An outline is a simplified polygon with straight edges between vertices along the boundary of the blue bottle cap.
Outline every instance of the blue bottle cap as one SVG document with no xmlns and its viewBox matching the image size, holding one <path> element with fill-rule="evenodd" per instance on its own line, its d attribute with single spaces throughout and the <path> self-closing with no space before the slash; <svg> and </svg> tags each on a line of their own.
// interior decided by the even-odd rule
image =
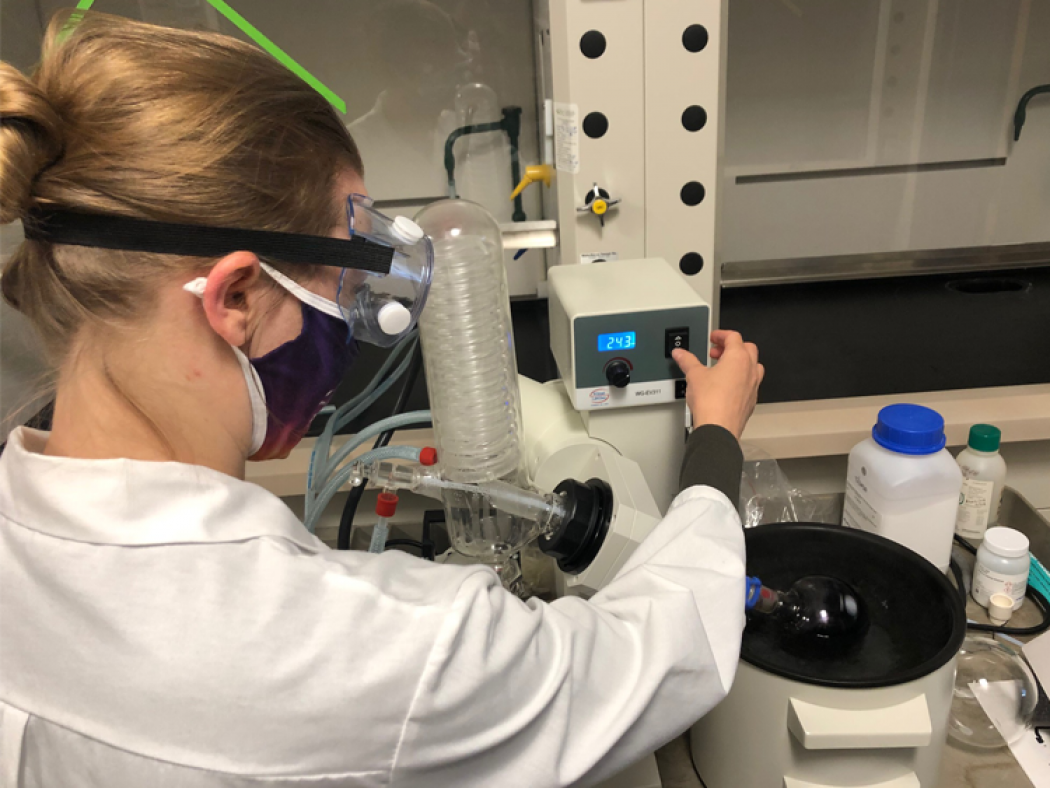
<svg viewBox="0 0 1050 788">
<path fill-rule="evenodd" d="M 872 431 L 872 436 L 876 443 L 893 452 L 911 455 L 926 455 L 938 452 L 946 445 L 943 416 L 928 407 L 911 404 L 895 404 L 883 408 L 878 415 L 878 420 Z"/>
</svg>

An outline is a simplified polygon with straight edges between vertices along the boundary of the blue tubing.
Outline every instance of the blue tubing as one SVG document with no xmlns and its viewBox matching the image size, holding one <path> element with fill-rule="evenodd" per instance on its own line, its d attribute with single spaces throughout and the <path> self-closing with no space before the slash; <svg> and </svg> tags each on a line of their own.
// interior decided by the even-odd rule
<svg viewBox="0 0 1050 788">
<path fill-rule="evenodd" d="M 416 332 L 412 332 L 396 346 L 364 390 L 334 411 L 328 420 L 324 429 L 316 441 L 309 464 L 306 497 L 309 502 L 314 496 L 314 476 L 325 478 L 330 474 L 332 467 L 329 462 L 330 445 L 335 433 L 360 415 L 391 387 L 406 371 L 411 361 L 412 353 L 407 354 L 393 374 L 383 379 L 405 349 L 413 350 L 416 340 Z"/>
<path fill-rule="evenodd" d="M 326 481 L 326 477 L 330 476 L 332 471 L 340 465 L 352 452 L 369 439 L 389 429 L 399 429 L 406 426 L 430 421 L 432 413 L 428 410 L 400 414 L 382 419 L 364 428 L 338 450 L 328 463 L 326 468 L 328 472 L 319 477 L 319 483 L 323 485 Z"/>
<path fill-rule="evenodd" d="M 311 459 L 311 466 L 308 478 L 308 490 L 312 486 L 315 458 L 321 457 L 318 476 L 326 476 L 330 446 L 335 433 L 360 415 L 391 387 L 407 371 L 411 358 L 411 352 L 406 356 L 392 375 L 383 379 L 404 347 L 414 348 L 414 342 L 399 344 L 395 350 L 386 360 L 374 378 L 362 392 L 343 405 L 332 414 L 317 441 Z"/>
<path fill-rule="evenodd" d="M 377 449 L 373 449 L 355 458 L 354 463 L 368 464 L 376 461 L 396 459 L 405 460 L 411 462 L 418 463 L 420 456 L 420 449 L 408 446 L 387 446 Z"/>
</svg>

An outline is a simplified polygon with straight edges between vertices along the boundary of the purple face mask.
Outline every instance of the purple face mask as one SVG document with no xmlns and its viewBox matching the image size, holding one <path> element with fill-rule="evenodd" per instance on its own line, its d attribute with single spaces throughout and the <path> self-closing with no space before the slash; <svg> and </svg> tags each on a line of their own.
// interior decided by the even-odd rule
<svg viewBox="0 0 1050 788">
<path fill-rule="evenodd" d="M 256 461 L 284 458 L 300 442 L 316 415 L 331 399 L 336 388 L 358 355 L 357 341 L 349 338 L 349 329 L 345 321 L 325 313 L 306 303 L 302 303 L 302 330 L 299 336 L 264 355 L 249 361 L 257 379 L 248 381 L 249 387 L 261 385 L 264 399 L 252 396 L 253 421 L 257 423 L 265 415 L 265 435 L 261 445 L 248 459 Z"/>
<path fill-rule="evenodd" d="M 301 303 L 302 328 L 298 336 L 261 357 L 249 360 L 239 348 L 232 348 L 242 369 L 251 406 L 252 434 L 249 459 L 258 461 L 286 457 L 301 440 L 315 417 L 330 400 L 343 377 L 358 355 L 358 345 L 337 304 L 305 288 L 263 262 L 261 268 Z M 203 299 L 207 282 L 203 276 L 184 285 L 183 289 Z"/>
</svg>

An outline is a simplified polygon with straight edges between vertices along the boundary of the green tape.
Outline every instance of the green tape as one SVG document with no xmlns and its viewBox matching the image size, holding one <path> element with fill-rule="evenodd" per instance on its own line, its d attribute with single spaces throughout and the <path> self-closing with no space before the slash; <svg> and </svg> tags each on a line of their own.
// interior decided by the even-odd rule
<svg viewBox="0 0 1050 788">
<path fill-rule="evenodd" d="M 65 41 L 79 22 L 83 19 L 83 14 L 78 12 L 90 9 L 95 0 L 79 0 L 75 10 L 66 21 L 58 35 L 58 42 L 61 43 Z"/>
<path fill-rule="evenodd" d="M 346 106 L 343 100 L 305 69 L 261 32 L 239 14 L 223 0 L 208 0 L 214 7 L 262 48 L 328 100 L 335 107 L 342 113 L 346 113 Z"/>
<path fill-rule="evenodd" d="M 262 48 L 328 100 L 340 113 L 346 114 L 346 105 L 343 100 L 292 58 L 260 31 L 222 0 L 208 0 L 210 4 Z M 59 40 L 63 41 L 83 18 L 83 14 L 72 13 L 60 34 Z M 95 0 L 78 0 L 76 11 L 82 11 L 90 9 Z"/>
</svg>

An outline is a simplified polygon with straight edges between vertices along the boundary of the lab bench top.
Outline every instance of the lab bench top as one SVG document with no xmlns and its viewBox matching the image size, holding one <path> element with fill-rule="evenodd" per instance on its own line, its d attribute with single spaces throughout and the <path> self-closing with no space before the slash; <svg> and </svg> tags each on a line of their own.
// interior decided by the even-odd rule
<svg viewBox="0 0 1050 788">
<path fill-rule="evenodd" d="M 878 410 L 887 405 L 899 402 L 909 402 L 933 408 L 945 418 L 948 446 L 965 445 L 970 426 L 976 423 L 992 423 L 1002 430 L 1004 443 L 1050 439 L 1050 384 L 1031 385 L 811 401 L 759 404 L 742 438 L 777 459 L 826 456 L 847 454 L 854 445 L 870 435 Z"/>
</svg>

